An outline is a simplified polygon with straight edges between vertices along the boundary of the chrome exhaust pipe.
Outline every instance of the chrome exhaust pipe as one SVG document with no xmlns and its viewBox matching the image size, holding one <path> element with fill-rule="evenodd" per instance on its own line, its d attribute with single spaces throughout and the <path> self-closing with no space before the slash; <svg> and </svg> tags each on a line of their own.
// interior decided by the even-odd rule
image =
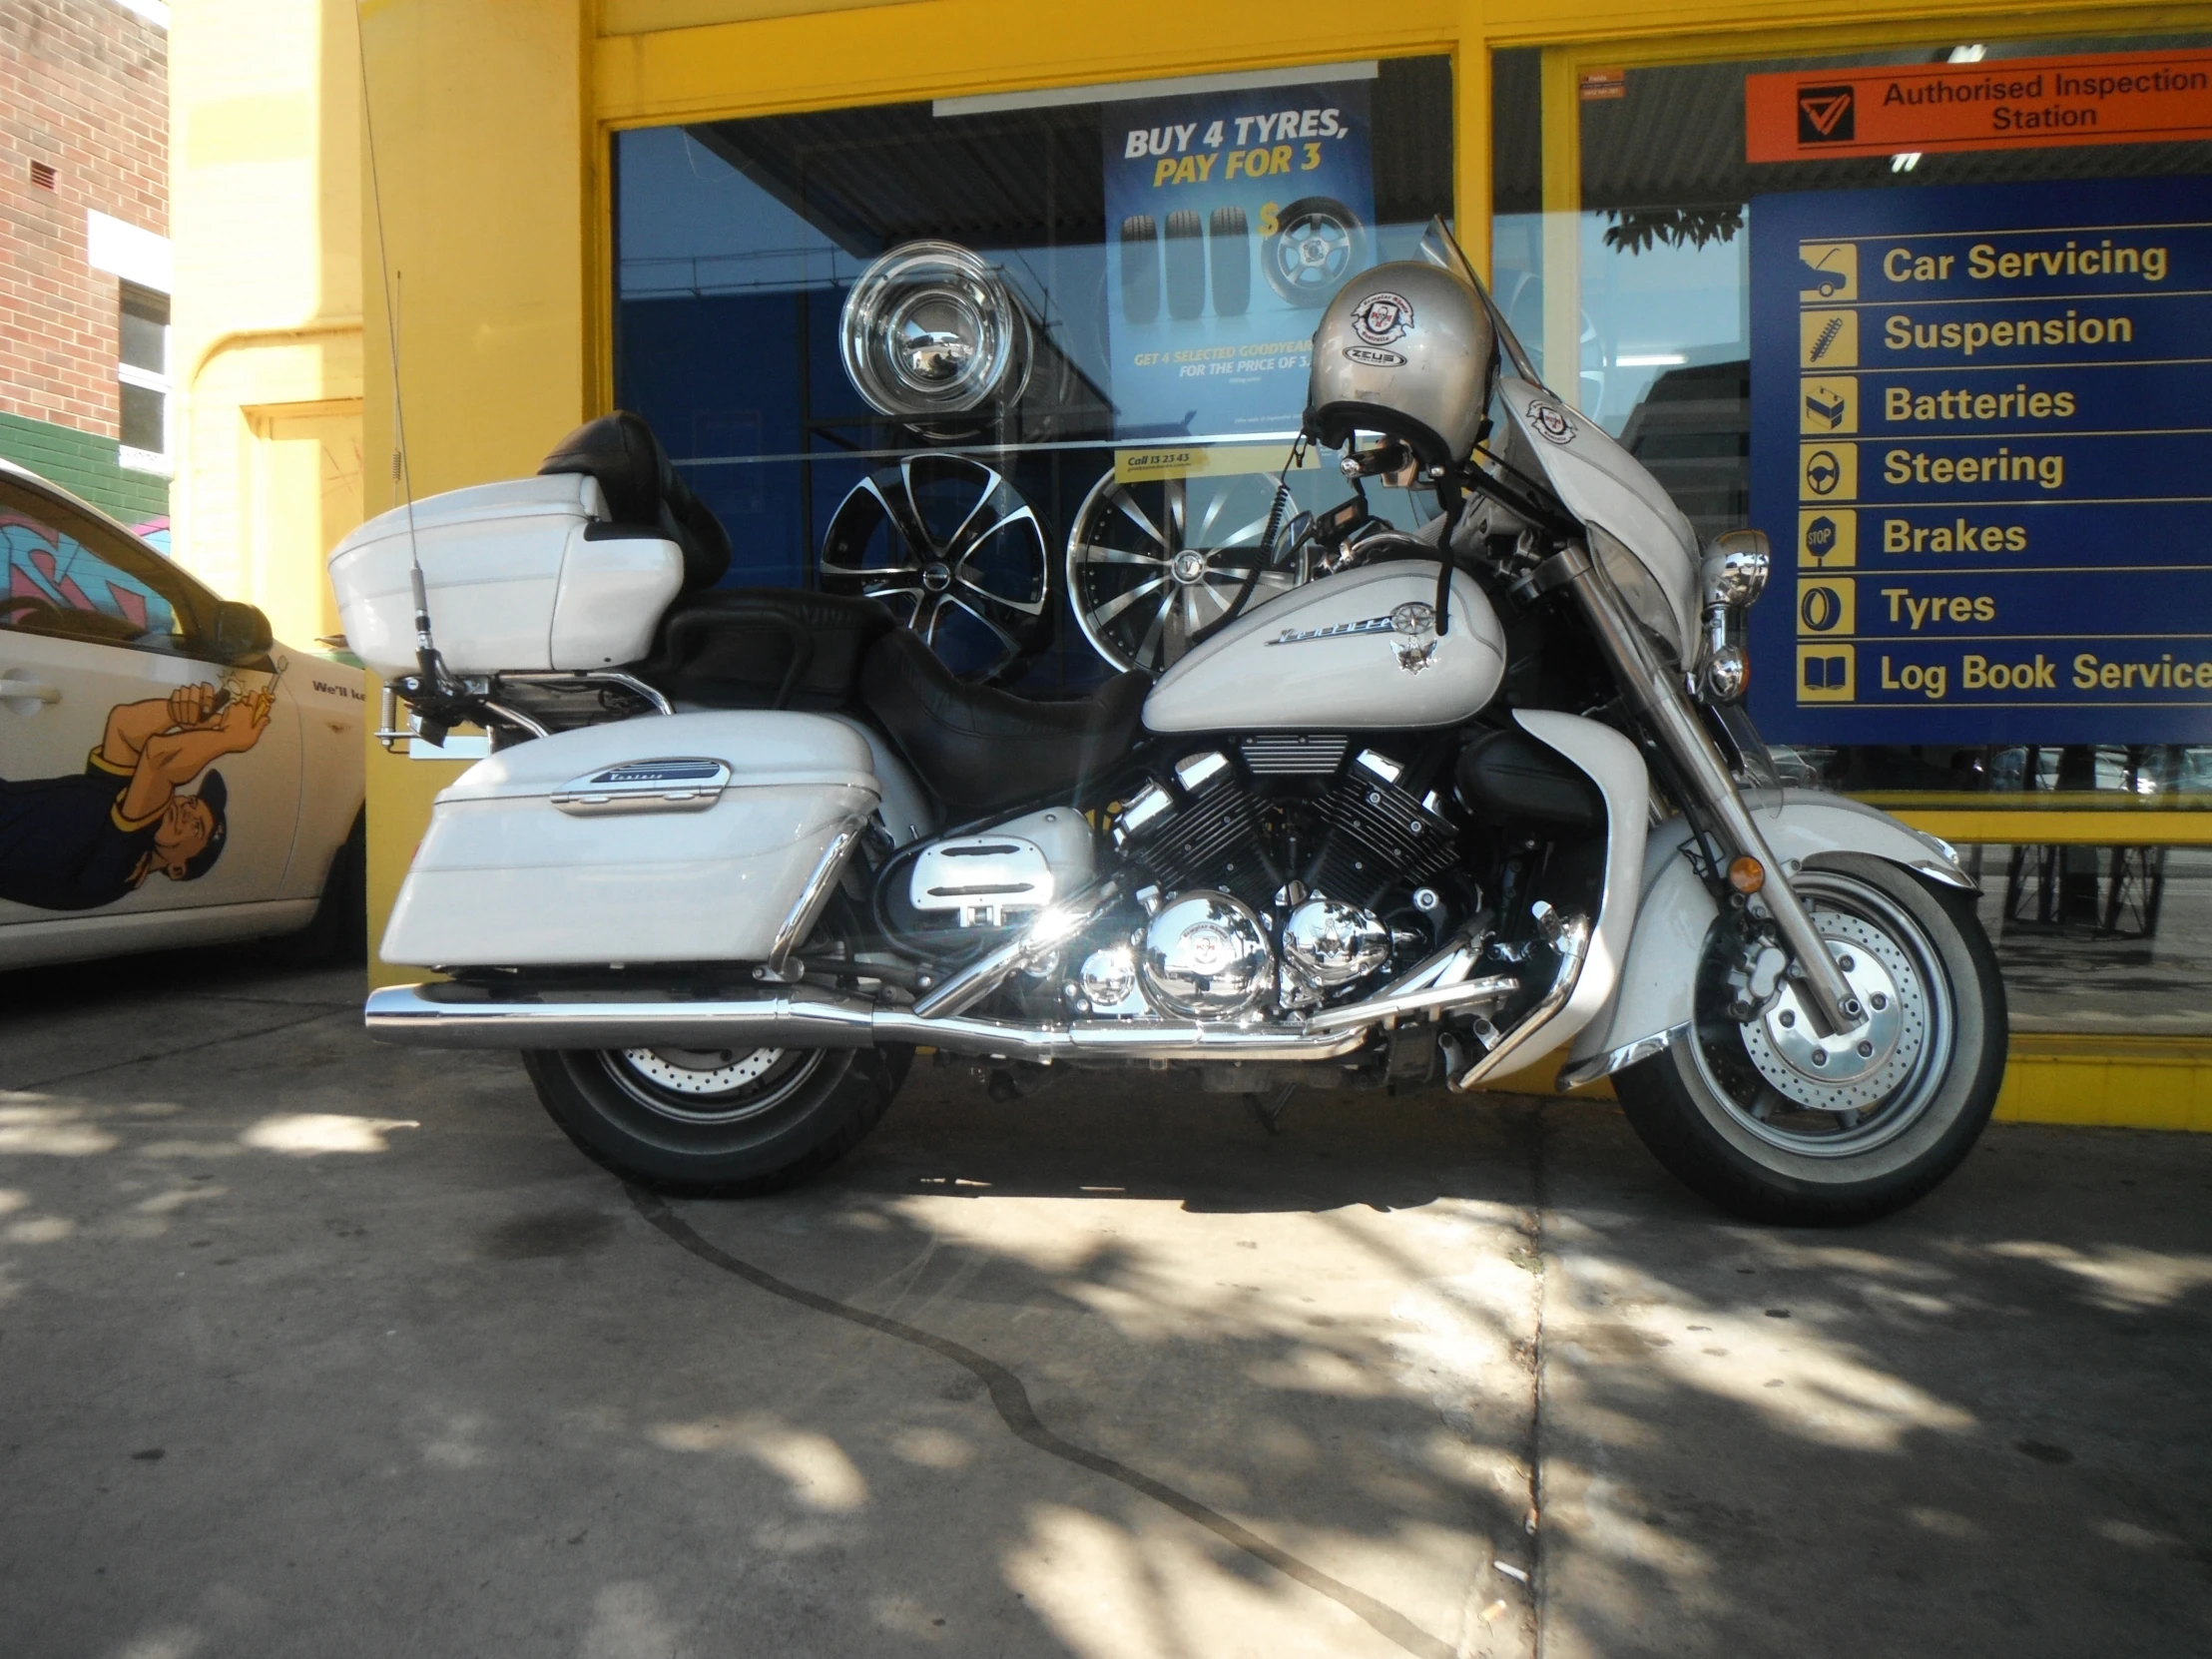
<svg viewBox="0 0 2212 1659">
<path fill-rule="evenodd" d="M 1151 1020 L 1087 1019 L 1052 1025 L 955 1015 L 935 1016 L 804 986 L 765 996 L 710 1000 L 502 1000 L 473 987 L 444 983 L 393 986 L 371 992 L 363 1013 L 368 1034 L 377 1040 L 408 1046 L 506 1049 L 711 1048 L 838 1048 L 910 1043 L 978 1057 L 1046 1063 L 1069 1059 L 1293 1062 L 1338 1058 L 1363 1046 L 1375 1025 L 1413 1014 L 1435 1015 L 1504 1001 L 1520 987 L 1509 975 L 1382 994 L 1300 1023 L 1257 1027 Z"/>
</svg>

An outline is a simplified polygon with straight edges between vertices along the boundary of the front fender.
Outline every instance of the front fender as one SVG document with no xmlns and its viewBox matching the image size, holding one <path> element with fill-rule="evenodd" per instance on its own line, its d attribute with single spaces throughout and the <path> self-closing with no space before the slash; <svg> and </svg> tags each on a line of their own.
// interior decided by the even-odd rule
<svg viewBox="0 0 2212 1659">
<path fill-rule="evenodd" d="M 1573 1088 L 1659 1052 L 1691 1021 L 1697 965 L 1718 907 L 1685 852 L 1692 831 L 1684 820 L 1675 816 L 1652 829 L 1646 841 L 1641 902 L 1616 991 L 1607 1009 L 1583 1028 L 1559 1077 L 1561 1088 Z M 1915 830 L 1881 811 L 1843 797 L 1805 790 L 1750 792 L 1745 796 L 1773 852 L 1788 872 L 1842 852 L 1881 856 L 1939 883 L 1969 891 L 1976 887 L 1946 843 Z"/>
</svg>

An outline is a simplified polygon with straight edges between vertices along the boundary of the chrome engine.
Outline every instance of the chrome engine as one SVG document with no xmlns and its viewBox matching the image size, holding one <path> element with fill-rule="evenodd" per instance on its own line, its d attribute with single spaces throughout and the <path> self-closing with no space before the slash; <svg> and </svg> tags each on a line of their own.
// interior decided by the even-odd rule
<svg viewBox="0 0 2212 1659">
<path fill-rule="evenodd" d="M 1267 735 L 1188 755 L 1107 815 L 1103 838 L 1072 809 L 1054 809 L 925 846 L 899 867 L 895 884 L 909 938 L 941 950 L 963 935 L 989 943 L 1111 884 L 1116 894 L 1055 947 L 1002 982 L 1031 1014 L 1113 1019 L 1198 1021 L 1251 1028 L 1291 1014 L 1314 1016 L 1372 993 L 1478 919 L 1481 892 L 1463 873 L 1457 807 L 1398 760 L 1340 735 Z M 932 989 L 931 999 L 967 994 Z"/>
<path fill-rule="evenodd" d="M 1382 975 L 1402 956 L 1425 952 L 1441 938 L 1447 908 L 1461 916 L 1473 907 L 1468 894 L 1449 904 L 1425 884 L 1457 869 L 1456 830 L 1438 794 L 1416 797 L 1401 763 L 1339 735 L 1249 737 L 1236 749 L 1195 753 L 1129 800 L 1112 823 L 1113 849 L 1147 913 L 1141 925 L 1090 950 L 1063 990 L 1079 1012 L 1097 1015 L 1150 1015 L 1246 1022 L 1281 1011 L 1312 1009 Z"/>
</svg>

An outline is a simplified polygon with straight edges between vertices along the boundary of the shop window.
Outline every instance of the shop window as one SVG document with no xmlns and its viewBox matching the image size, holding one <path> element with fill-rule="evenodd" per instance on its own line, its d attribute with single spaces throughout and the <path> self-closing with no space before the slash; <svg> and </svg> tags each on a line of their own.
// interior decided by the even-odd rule
<svg viewBox="0 0 2212 1659">
<path fill-rule="evenodd" d="M 2195 1029 L 2212 966 L 2196 954 L 2212 855 L 2184 846 L 2035 844 L 2030 820 L 1989 815 L 2044 806 L 2111 811 L 2114 840 L 2141 809 L 2212 806 L 2212 565 L 2201 553 L 2208 453 L 2195 391 L 2212 328 L 2212 36 L 1957 42 L 1833 57 L 1598 66 L 1585 54 L 1504 53 L 1497 60 L 1495 285 L 1554 389 L 1573 398 L 1654 472 L 1704 535 L 1753 522 L 1773 538 L 1780 578 L 1753 618 L 1753 710 L 1787 775 L 1899 808 L 1970 813 L 1982 827 L 2019 823 L 2016 844 L 1978 845 L 1986 918 L 2004 956 L 2018 1024 L 2129 1032 Z M 1569 134 L 1576 166 L 1545 168 L 1541 135 Z"/>
<path fill-rule="evenodd" d="M 117 373 L 119 385 L 121 463 L 130 468 L 165 473 L 170 471 L 168 424 L 171 384 L 169 370 L 170 301 L 167 295 L 124 280 L 119 285 L 119 344 Z"/>
<path fill-rule="evenodd" d="M 1295 578 L 1276 556 L 1297 516 L 1340 500 L 1343 480 L 1312 464 L 1284 472 L 1303 408 L 1309 340 L 1322 305 L 1360 269 L 1414 254 L 1427 218 L 1451 209 L 1452 95 L 1448 60 L 1429 57 L 1148 84 L 1132 97 L 1111 88 L 913 104 L 625 132 L 616 136 L 617 400 L 645 415 L 738 547 L 729 582 L 875 592 L 961 672 L 1039 693 L 1079 689 L 1132 664 L 1158 669 L 1237 605 Z M 1433 512 L 1433 502 L 1376 489 L 1378 510 L 1408 525 Z"/>
</svg>

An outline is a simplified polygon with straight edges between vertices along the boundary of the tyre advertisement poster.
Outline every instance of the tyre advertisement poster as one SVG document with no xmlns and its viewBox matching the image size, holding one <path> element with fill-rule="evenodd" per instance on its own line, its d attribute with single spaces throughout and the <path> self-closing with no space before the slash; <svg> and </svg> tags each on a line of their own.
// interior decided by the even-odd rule
<svg viewBox="0 0 2212 1659">
<path fill-rule="evenodd" d="M 2212 495 L 2212 421 L 2206 421 L 2203 373 L 2212 327 L 2212 180 L 2163 178 L 1799 194 L 1758 198 L 1752 211 L 1752 520 L 1770 535 L 1788 588 L 1752 612 L 1753 712 L 1770 737 L 1810 743 L 2202 743 L 2212 731 L 2212 554 L 2203 526 Z"/>
<path fill-rule="evenodd" d="M 1311 336 L 1321 309 L 1350 276 L 1374 262 L 1374 189 L 1369 130 L 1370 85 L 1354 81 L 1272 87 L 1107 105 L 1103 119 L 1109 328 L 1117 436 L 1140 439 L 1291 432 L 1305 401 Z"/>
</svg>

